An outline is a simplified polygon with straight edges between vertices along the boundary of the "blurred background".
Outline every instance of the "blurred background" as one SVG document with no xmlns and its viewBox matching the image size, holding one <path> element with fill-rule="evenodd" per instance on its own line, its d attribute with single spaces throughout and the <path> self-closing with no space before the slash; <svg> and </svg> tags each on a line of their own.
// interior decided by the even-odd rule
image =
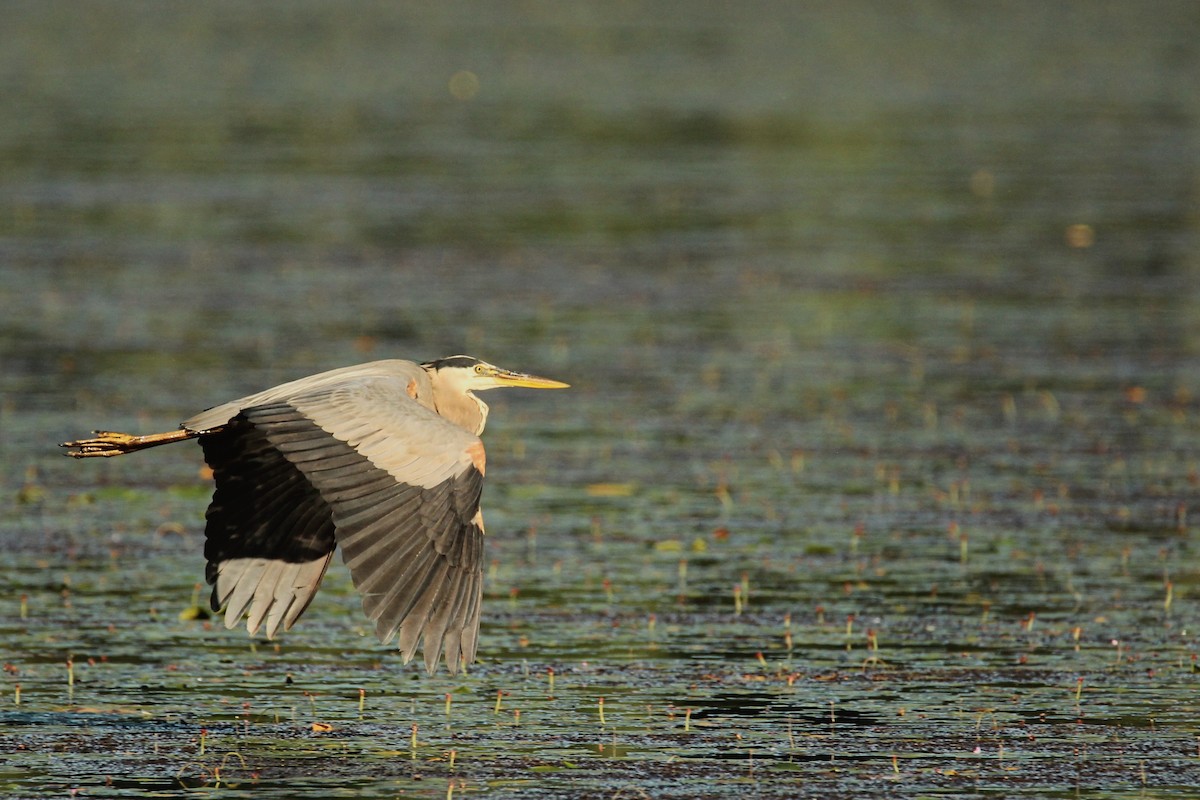
<svg viewBox="0 0 1200 800">
<path fill-rule="evenodd" d="M 744 7 L 715 2 L 342 4 L 306 0 L 284 3 L 61 3 L 11 3 L 0 39 L 0 333 L 4 479 L 13 493 L 32 481 L 72 491 L 103 477 L 169 485 L 195 482 L 195 452 L 83 468 L 58 457 L 54 444 L 92 427 L 166 430 L 197 410 L 293 377 L 376 357 L 431 358 L 460 352 L 573 383 L 570 394 L 493 393 L 492 457 L 518 471 L 532 441 L 537 455 L 507 483 L 554 483 L 563 530 L 587 531 L 598 513 L 651 537 L 675 526 L 702 534 L 737 510 L 740 529 L 799 547 L 827 524 L 945 525 L 922 508 L 847 507 L 847 496 L 970 480 L 995 501 L 1037 493 L 1099 497 L 1077 513 L 1134 515 L 1171 527 L 1195 464 L 1200 320 L 1200 17 L 1192 3 L 765 3 Z M 1140 455 L 1171 460 L 1154 468 L 1180 481 L 1147 495 L 1141 481 L 1108 482 L 1112 458 L 1137 463 Z M 500 502 L 502 532 L 526 527 L 525 507 L 510 521 Z"/>
<path fill-rule="evenodd" d="M 100 3 L 12 2 L 0 40 L 0 340 L 5 414 L 58 410 L 85 417 L 132 408 L 171 418 L 289 376 L 374 357 L 430 358 L 462 350 L 508 366 L 555 373 L 580 385 L 574 399 L 554 398 L 559 411 L 601 392 L 645 415 L 692 411 L 688 396 L 711 388 L 734 416 L 746 414 L 758 381 L 770 383 L 769 400 L 787 404 L 810 388 L 846 383 L 902 362 L 976 378 L 1042 385 L 1089 360 L 1110 380 L 1195 387 L 1185 368 L 1153 374 L 1152 352 L 1196 355 L 1199 17 L 1192 3 L 760 3 L 745 8 L 717 2 L 341 4 L 304 0 L 292 3 Z"/>
<path fill-rule="evenodd" d="M 429 359 L 460 352 L 573 383 L 570 394 L 493 393 L 489 448 L 508 485 L 547 482 L 544 504 L 496 503 L 501 537 L 552 511 L 561 533 L 590 531 L 597 515 L 650 538 L 674 530 L 703 534 L 735 513 L 739 529 L 800 549 L 828 525 L 944 527 L 919 494 L 912 509 L 880 505 L 876 491 L 970 481 L 995 502 L 1036 493 L 1100 498 L 1075 510 L 1082 515 L 1130 514 L 1172 527 L 1197 458 L 1195 412 L 1200 384 L 1200 17 L 1192 3 L 757 3 L 333 3 L 307 0 L 283 3 L 58 3 L 11 3 L 0 39 L 0 336 L 4 479 L 13 493 L 29 482 L 75 492 L 100 479 L 195 485 L 196 453 L 186 448 L 85 468 L 60 458 L 53 445 L 93 427 L 165 431 L 197 410 L 294 377 L 373 358 Z M 1170 460 L 1153 468 L 1179 481 L 1147 495 L 1140 480 L 1109 481 L 1113 459 L 1137 463 L 1141 454 Z"/>
</svg>

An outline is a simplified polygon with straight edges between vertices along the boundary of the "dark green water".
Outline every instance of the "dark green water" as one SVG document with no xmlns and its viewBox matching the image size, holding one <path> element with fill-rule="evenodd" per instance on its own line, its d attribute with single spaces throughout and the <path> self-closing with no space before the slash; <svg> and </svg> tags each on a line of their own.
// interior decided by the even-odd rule
<svg viewBox="0 0 1200 800">
<path fill-rule="evenodd" d="M 0 661 L 0 792 L 15 796 L 132 797 L 196 792 L 283 797 L 865 797 L 1191 797 L 1200 778 L 1198 685 L 1200 448 L 1200 16 L 1192 3 L 796 4 L 322 3 L 12 3 L 0 32 Z M 340 564 L 298 626 L 275 644 L 179 618 L 203 575 L 203 512 L 210 494 L 198 448 L 186 444 L 98 464 L 63 459 L 54 444 L 96 428 L 164 431 L 201 408 L 293 377 L 376 357 L 429 358 L 459 352 L 570 381 L 571 392 L 489 395 L 489 574 L 479 662 L 467 676 L 429 678 L 371 638 Z"/>
</svg>

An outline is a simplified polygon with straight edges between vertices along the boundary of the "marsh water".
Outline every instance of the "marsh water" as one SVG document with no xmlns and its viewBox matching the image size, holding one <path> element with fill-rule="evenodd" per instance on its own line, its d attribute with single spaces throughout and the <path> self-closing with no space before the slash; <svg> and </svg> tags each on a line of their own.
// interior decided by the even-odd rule
<svg viewBox="0 0 1200 800">
<path fill-rule="evenodd" d="M 310 1 L 266 4 L 6 3 L 0 36 L 0 559 L 0 793 L 10 796 L 507 797 L 1193 797 L 1200 780 L 1200 551 L 1200 17 L 1193 3 L 531 3 L 345 4 Z M 466 675 L 429 677 L 374 639 L 340 563 L 295 629 L 271 643 L 203 617 L 203 515 L 212 489 L 198 448 L 188 443 L 103 462 L 63 459 L 55 444 L 94 429 L 166 431 L 197 410 L 296 376 L 377 357 L 429 358 L 461 352 L 571 382 L 569 393 L 490 393 L 487 581 L 479 661 Z"/>
</svg>

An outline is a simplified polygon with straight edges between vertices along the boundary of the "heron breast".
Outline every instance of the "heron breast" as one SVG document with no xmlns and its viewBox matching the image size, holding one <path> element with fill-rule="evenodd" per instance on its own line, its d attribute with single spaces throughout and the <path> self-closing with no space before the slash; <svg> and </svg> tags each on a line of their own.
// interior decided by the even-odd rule
<svg viewBox="0 0 1200 800">
<path fill-rule="evenodd" d="M 485 474 L 486 455 L 482 442 L 477 441 L 465 449 L 474 466 L 482 476 Z"/>
</svg>

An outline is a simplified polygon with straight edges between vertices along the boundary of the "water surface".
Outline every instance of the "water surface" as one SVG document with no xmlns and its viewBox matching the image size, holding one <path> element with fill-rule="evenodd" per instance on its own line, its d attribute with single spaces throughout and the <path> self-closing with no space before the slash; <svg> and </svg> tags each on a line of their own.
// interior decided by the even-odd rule
<svg viewBox="0 0 1200 800">
<path fill-rule="evenodd" d="M 428 8 L 303 2 L 190 6 L 108 4 L 86 18 L 70 3 L 13 4 L 0 37 L 0 393 L 3 682 L 0 785 L 10 795 L 126 797 L 193 789 L 282 797 L 509 796 L 662 797 L 1189 796 L 1200 779 L 1196 700 L 1198 411 L 1198 19 L 1191 4 L 1009 4 L 967 10 L 954 3 L 807 5 L 450 3 Z M 53 445 L 95 427 L 165 431 L 201 408 L 302 374 L 377 357 L 429 358 L 458 352 L 570 381 L 571 393 L 493 393 L 486 506 L 491 558 L 479 662 L 466 676 L 429 678 L 371 638 L 346 575 L 337 568 L 297 628 L 272 644 L 181 616 L 202 576 L 203 513 L 211 489 L 189 444 L 101 463 L 64 460 Z"/>
</svg>

